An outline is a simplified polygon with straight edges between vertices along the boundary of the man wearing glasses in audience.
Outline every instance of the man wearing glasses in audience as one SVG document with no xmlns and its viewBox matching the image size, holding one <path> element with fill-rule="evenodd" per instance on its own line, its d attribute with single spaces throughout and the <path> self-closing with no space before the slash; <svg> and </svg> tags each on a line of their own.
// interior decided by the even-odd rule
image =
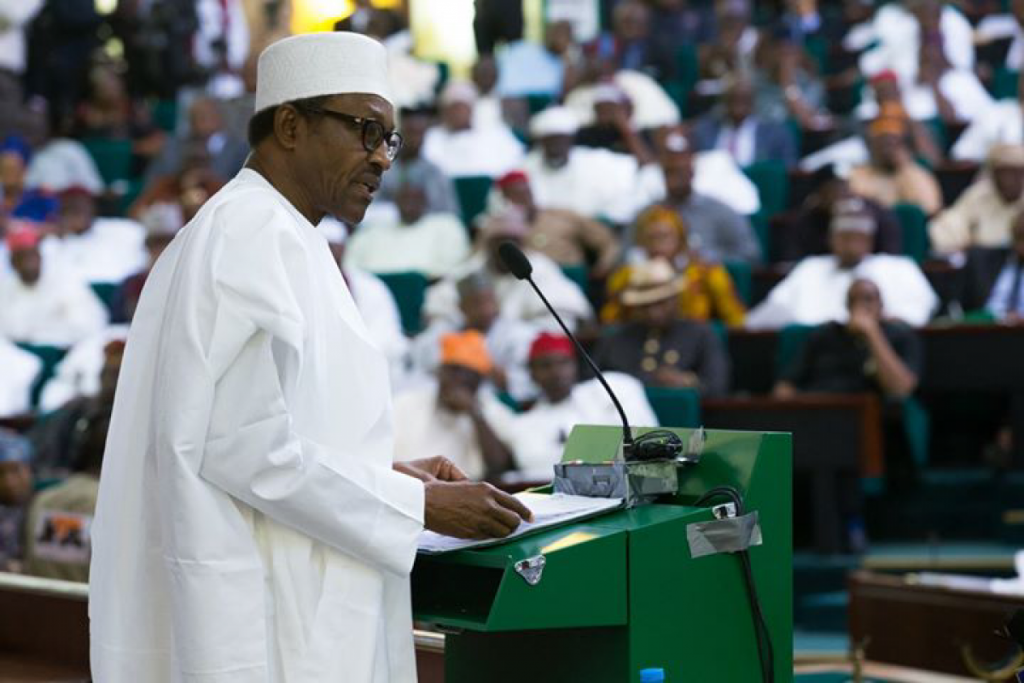
<svg viewBox="0 0 1024 683">
<path fill-rule="evenodd" d="M 516 500 L 486 484 L 470 482 L 443 456 L 393 465 L 393 436 L 387 360 L 373 343 L 317 224 L 327 215 L 358 224 L 401 146 L 388 91 L 385 49 L 374 40 L 351 33 L 321 33 L 290 37 L 268 47 L 259 59 L 255 113 L 250 125 L 251 155 L 245 168 L 206 204 L 165 250 L 144 286 L 129 338 L 109 431 L 92 540 L 90 604 L 93 678 L 105 683 L 193 681 L 228 683 L 236 681 L 385 683 L 415 680 L 408 579 L 422 528 L 461 537 L 504 537 L 532 514 Z"/>
</svg>

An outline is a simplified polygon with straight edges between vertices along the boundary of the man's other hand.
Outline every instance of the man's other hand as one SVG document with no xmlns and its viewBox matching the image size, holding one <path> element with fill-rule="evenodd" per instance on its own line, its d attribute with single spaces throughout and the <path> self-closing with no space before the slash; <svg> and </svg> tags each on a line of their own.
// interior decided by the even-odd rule
<svg viewBox="0 0 1024 683">
<path fill-rule="evenodd" d="M 517 499 L 488 484 L 465 481 L 447 482 L 435 480 L 425 483 L 425 527 L 438 533 L 459 538 L 474 539 L 504 538 L 513 532 L 523 520 L 532 521 L 532 512 Z"/>
<path fill-rule="evenodd" d="M 453 463 L 442 455 L 398 463 L 393 464 L 395 470 L 425 482 L 436 480 L 452 482 L 467 480 L 466 475 Z"/>
</svg>

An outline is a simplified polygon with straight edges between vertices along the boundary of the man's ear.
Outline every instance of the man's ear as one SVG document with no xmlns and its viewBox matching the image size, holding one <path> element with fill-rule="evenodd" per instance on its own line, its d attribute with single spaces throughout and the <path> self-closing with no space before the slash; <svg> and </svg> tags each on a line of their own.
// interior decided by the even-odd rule
<svg viewBox="0 0 1024 683">
<path fill-rule="evenodd" d="M 274 137 L 282 147 L 288 150 L 292 150 L 296 148 L 301 129 L 308 126 L 308 122 L 292 104 L 283 104 L 277 108 L 274 118 Z"/>
</svg>

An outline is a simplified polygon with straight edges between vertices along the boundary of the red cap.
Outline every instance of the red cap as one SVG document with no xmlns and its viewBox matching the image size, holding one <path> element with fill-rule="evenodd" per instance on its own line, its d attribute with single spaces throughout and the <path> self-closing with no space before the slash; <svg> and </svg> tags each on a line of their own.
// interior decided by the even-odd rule
<svg viewBox="0 0 1024 683">
<path fill-rule="evenodd" d="M 529 355 L 529 361 L 541 356 L 553 354 L 575 357 L 576 351 L 573 343 L 567 336 L 545 332 L 540 334 L 533 342 L 530 348 Z"/>
<path fill-rule="evenodd" d="M 874 76 L 870 80 L 871 83 L 877 83 L 887 81 L 891 81 L 898 82 L 899 79 L 897 73 L 891 69 L 885 69 Z"/>
<path fill-rule="evenodd" d="M 34 224 L 28 221 L 16 220 L 10 220 L 5 239 L 8 250 L 12 253 L 22 250 L 32 249 L 37 247 L 41 238 L 40 232 Z"/>
<path fill-rule="evenodd" d="M 508 172 L 496 180 L 496 186 L 500 189 L 504 189 L 510 185 L 519 182 L 528 182 L 528 176 L 522 170 L 514 170 L 509 172 Z"/>
<path fill-rule="evenodd" d="M 77 196 L 83 196 L 91 198 L 95 197 L 95 194 L 88 188 L 82 185 L 72 185 L 58 192 L 58 197 L 62 199 Z"/>
</svg>

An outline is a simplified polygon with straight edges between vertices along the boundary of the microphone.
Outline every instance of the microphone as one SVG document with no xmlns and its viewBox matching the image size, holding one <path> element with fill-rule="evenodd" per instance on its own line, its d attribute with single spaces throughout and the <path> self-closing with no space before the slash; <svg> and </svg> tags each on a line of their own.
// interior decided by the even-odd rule
<svg viewBox="0 0 1024 683">
<path fill-rule="evenodd" d="M 532 278 L 533 267 L 528 258 L 516 244 L 507 240 L 498 246 L 498 255 L 501 261 L 517 279 L 528 281 L 537 294 L 565 333 L 572 341 L 595 375 L 609 396 L 617 411 L 622 422 L 623 438 L 623 453 L 626 460 L 631 460 L 634 449 L 634 441 L 631 428 L 625 412 L 616 395 L 607 382 L 603 374 L 586 351 L 549 302 Z"/>
</svg>

